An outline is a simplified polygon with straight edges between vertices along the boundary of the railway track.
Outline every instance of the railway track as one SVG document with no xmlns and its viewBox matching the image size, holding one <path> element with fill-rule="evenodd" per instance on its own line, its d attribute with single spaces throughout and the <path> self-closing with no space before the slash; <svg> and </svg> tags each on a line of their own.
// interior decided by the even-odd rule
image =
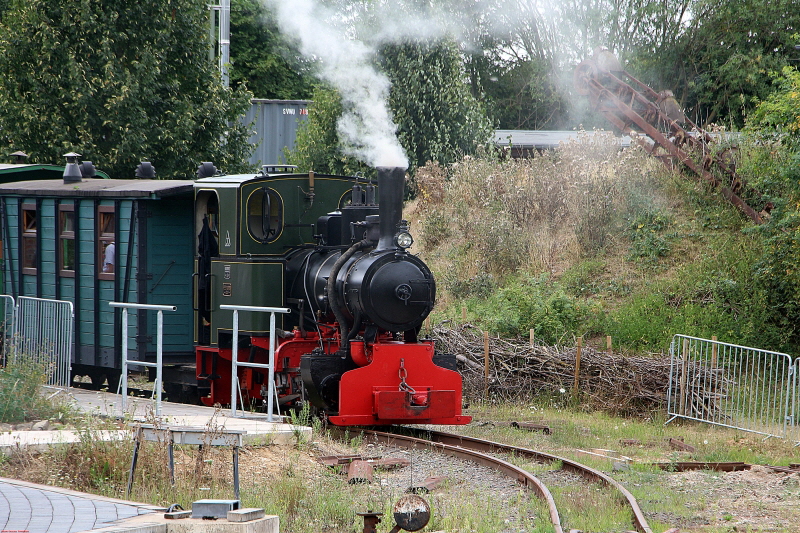
<svg viewBox="0 0 800 533">
<path fill-rule="evenodd" d="M 396 432 L 388 432 L 353 427 L 349 428 L 335 428 L 334 433 L 342 434 L 360 432 L 366 442 L 419 450 L 432 449 L 446 455 L 464 460 L 472 461 L 496 470 L 512 478 L 525 487 L 531 490 L 546 503 L 550 520 L 555 533 L 564 533 L 559 512 L 551 492 L 541 480 L 526 470 L 491 454 L 508 454 L 538 462 L 547 463 L 560 462 L 562 470 L 575 474 L 588 481 L 600 483 L 617 491 L 631 511 L 634 529 L 641 533 L 653 533 L 635 499 L 632 494 L 619 483 L 604 473 L 569 459 L 538 451 L 476 438 L 429 430 L 421 430 L 404 427 L 398 428 Z"/>
</svg>

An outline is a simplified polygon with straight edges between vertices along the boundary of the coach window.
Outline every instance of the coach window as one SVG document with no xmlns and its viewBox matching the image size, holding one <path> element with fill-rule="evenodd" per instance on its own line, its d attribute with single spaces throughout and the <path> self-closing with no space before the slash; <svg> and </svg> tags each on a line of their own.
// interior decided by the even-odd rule
<svg viewBox="0 0 800 533">
<path fill-rule="evenodd" d="M 97 231 L 98 231 L 97 240 L 97 254 L 98 276 L 101 279 L 113 280 L 117 258 L 117 253 L 115 239 L 115 228 L 116 222 L 114 208 L 111 206 L 98 206 Z"/>
<path fill-rule="evenodd" d="M 23 205 L 22 210 L 22 220 L 23 228 L 22 239 L 22 261 L 23 273 L 28 274 L 37 274 L 37 241 L 38 237 L 37 226 L 37 212 L 35 206 L 31 205 Z"/>
<path fill-rule="evenodd" d="M 283 222 L 283 207 L 281 198 L 276 191 L 265 187 L 254 191 L 250 196 L 247 203 L 248 223 L 248 228 L 251 235 L 255 240 L 263 244 L 274 242 L 281 235 Z"/>
<path fill-rule="evenodd" d="M 59 207 L 59 275 L 66 277 L 75 277 L 75 216 L 73 205 L 63 205 Z"/>
</svg>

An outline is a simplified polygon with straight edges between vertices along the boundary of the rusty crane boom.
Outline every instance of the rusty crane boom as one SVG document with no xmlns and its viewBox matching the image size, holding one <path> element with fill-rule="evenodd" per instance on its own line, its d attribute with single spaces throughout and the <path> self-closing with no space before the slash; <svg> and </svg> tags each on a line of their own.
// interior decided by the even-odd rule
<svg viewBox="0 0 800 533">
<path fill-rule="evenodd" d="M 614 54 L 605 49 L 597 49 L 591 58 L 579 63 L 574 72 L 574 85 L 578 93 L 589 97 L 592 107 L 599 112 L 622 133 L 628 134 L 648 152 L 670 166 L 676 161 L 686 166 L 701 179 L 720 189 L 723 196 L 756 223 L 762 223 L 761 215 L 744 201 L 738 194 L 741 190 L 742 184 L 732 165 L 710 149 L 711 135 L 686 118 L 671 91 L 657 92 L 625 71 Z"/>
</svg>

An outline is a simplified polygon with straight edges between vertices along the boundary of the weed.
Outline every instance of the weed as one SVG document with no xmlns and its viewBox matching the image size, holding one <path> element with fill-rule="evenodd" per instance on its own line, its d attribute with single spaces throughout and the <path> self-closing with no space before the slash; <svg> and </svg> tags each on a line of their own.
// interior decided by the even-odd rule
<svg viewBox="0 0 800 533">
<path fill-rule="evenodd" d="M 42 394 L 41 389 L 48 381 L 48 367 L 22 355 L 10 357 L 5 368 L 0 368 L 0 422 L 7 423 L 18 423 L 38 419 L 49 419 L 53 418 L 62 419 L 73 415 L 72 411 L 62 402 L 56 400 L 50 401 Z"/>
</svg>

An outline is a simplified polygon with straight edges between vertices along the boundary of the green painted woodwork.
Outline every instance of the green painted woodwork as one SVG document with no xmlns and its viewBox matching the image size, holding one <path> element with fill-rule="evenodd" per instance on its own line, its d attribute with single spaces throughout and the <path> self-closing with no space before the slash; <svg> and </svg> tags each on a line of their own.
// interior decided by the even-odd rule
<svg viewBox="0 0 800 533">
<path fill-rule="evenodd" d="M 231 333 L 233 325 L 233 311 L 219 309 L 219 305 L 239 305 L 269 307 L 284 307 L 284 266 L 282 262 L 257 262 L 238 260 L 214 260 L 211 267 L 212 279 L 212 299 L 211 308 L 212 344 L 216 344 L 218 340 L 217 336 L 219 329 Z M 239 331 L 257 334 L 269 334 L 269 313 L 243 311 L 239 313 Z M 276 315 L 276 327 L 283 328 L 282 315 Z"/>
</svg>

